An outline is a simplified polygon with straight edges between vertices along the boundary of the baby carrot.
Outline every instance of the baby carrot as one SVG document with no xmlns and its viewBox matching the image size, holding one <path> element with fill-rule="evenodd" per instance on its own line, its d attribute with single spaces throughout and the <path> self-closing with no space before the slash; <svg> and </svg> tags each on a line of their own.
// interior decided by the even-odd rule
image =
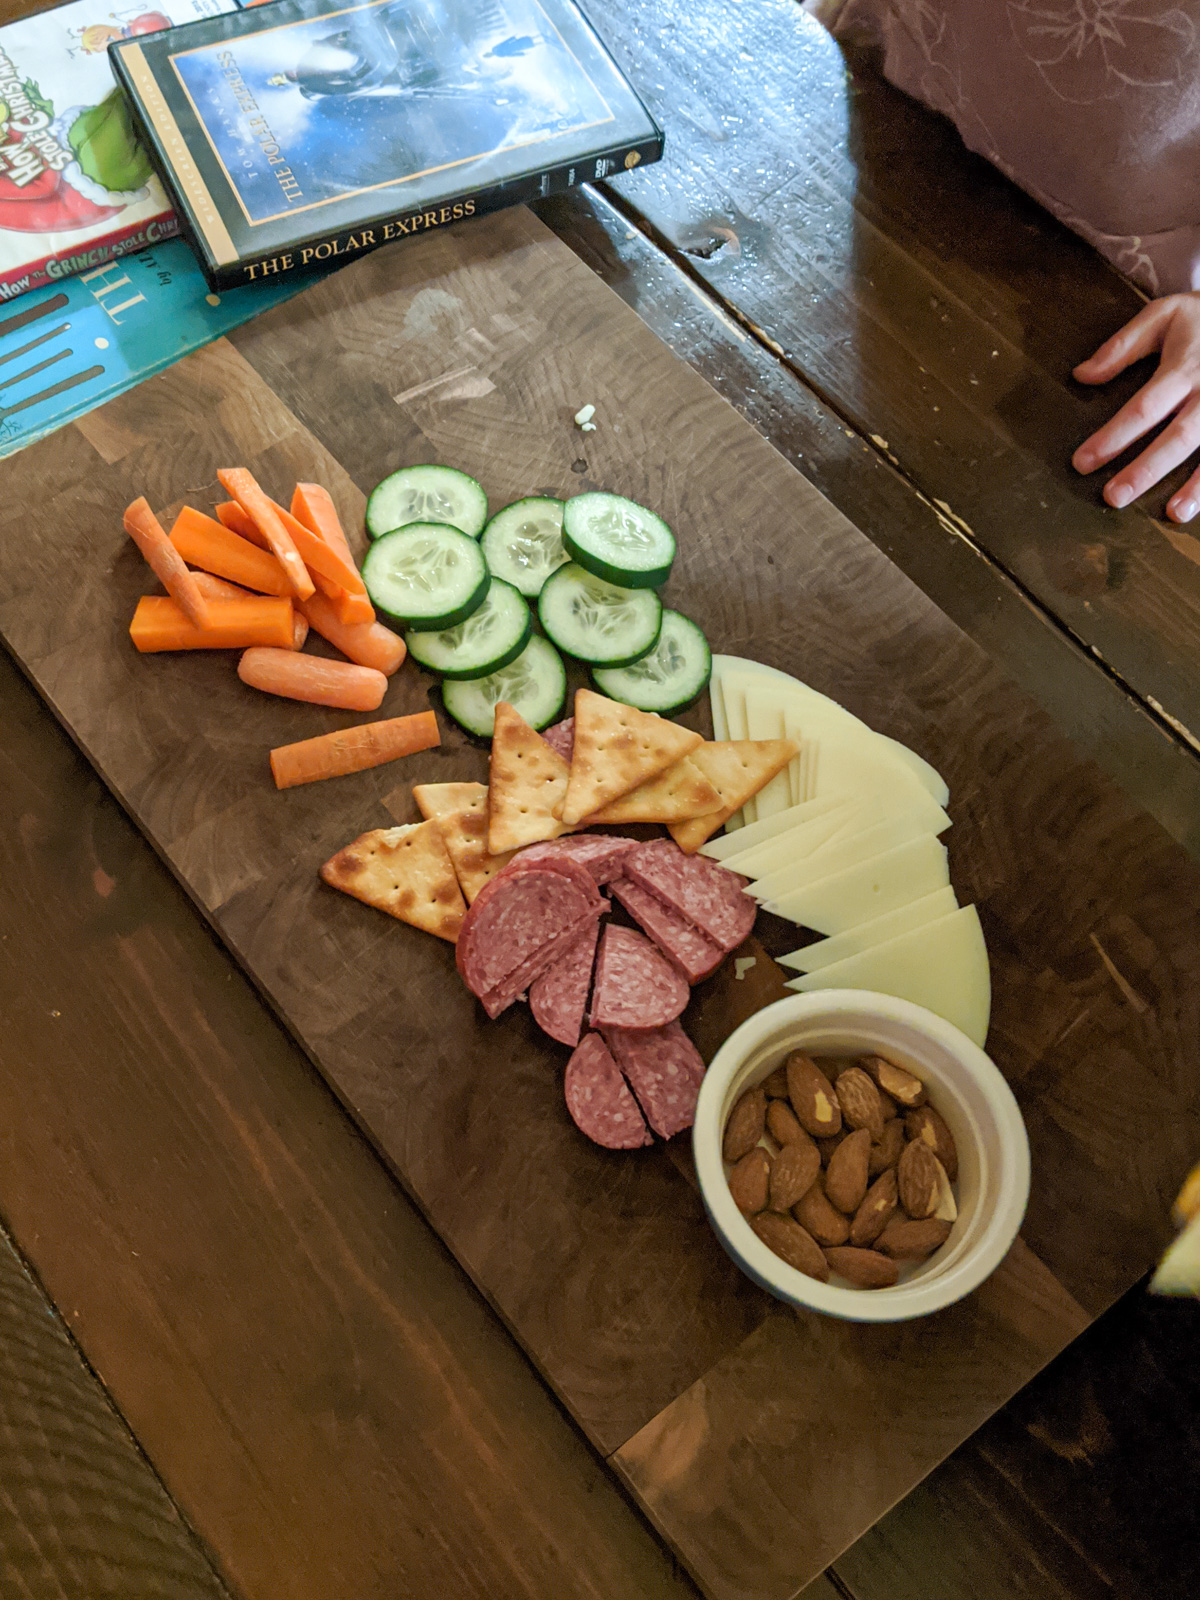
<svg viewBox="0 0 1200 1600">
<path fill-rule="evenodd" d="M 292 538 L 280 517 L 276 508 L 249 471 L 243 468 L 218 469 L 218 480 L 243 510 L 252 518 L 287 574 L 295 594 L 302 599 L 314 593 L 314 585 Z"/>
<path fill-rule="evenodd" d="M 144 497 L 139 497 L 124 511 L 124 527 L 147 562 L 194 627 L 204 628 L 208 620 L 206 603 L 183 558 L 168 538 Z"/>
<path fill-rule="evenodd" d="M 243 682 L 262 691 L 293 699 L 349 710 L 366 711 L 377 709 L 383 699 L 388 680 L 382 673 L 368 667 L 297 654 L 285 647 L 281 649 L 246 649 L 237 669 Z"/>
<path fill-rule="evenodd" d="M 213 600 L 206 602 L 207 627 L 197 629 L 174 599 L 168 596 L 145 596 L 139 602 L 129 629 L 135 647 L 142 653 L 200 649 L 244 649 L 253 645 L 277 647 L 290 655 L 294 636 L 293 611 L 290 599 L 254 596 L 245 599 Z"/>
<path fill-rule="evenodd" d="M 273 749 L 270 755 L 271 769 L 278 789 L 362 771 L 441 744 L 434 712 L 424 712 L 359 726 Z"/>
<path fill-rule="evenodd" d="M 275 556 L 268 551 L 257 547 L 223 525 L 190 507 L 183 507 L 171 530 L 170 541 L 185 561 L 253 590 L 271 595 L 291 597 L 292 589 L 288 576 Z"/>
<path fill-rule="evenodd" d="M 271 501 L 306 565 L 316 588 L 334 601 L 340 620 L 352 622 L 372 622 L 375 614 L 348 550 L 327 551 L 320 548 L 325 542 L 296 517 L 275 502 Z M 265 540 L 251 517 L 235 502 L 224 502 L 216 507 L 217 518 L 227 529 L 266 548 Z"/>
<path fill-rule="evenodd" d="M 203 571 L 198 571 L 193 574 L 202 593 L 206 600 L 237 600 L 258 598 L 248 590 Z M 293 638 L 291 648 L 298 651 L 303 647 L 310 630 L 308 619 L 293 606 Z"/>
<path fill-rule="evenodd" d="M 252 518 L 246 513 L 236 501 L 227 501 L 217 505 L 215 509 L 215 517 L 225 527 L 262 549 L 269 549 L 268 544 Z"/>
<path fill-rule="evenodd" d="M 341 555 L 357 571 L 357 565 L 331 497 L 321 485 L 298 482 L 292 496 L 291 515 Z M 371 622 L 376 616 L 364 589 L 361 593 L 341 589 L 330 595 L 342 623 Z"/>
<path fill-rule="evenodd" d="M 297 604 L 313 628 L 352 661 L 391 676 L 403 662 L 408 652 L 402 637 L 378 622 L 347 624 L 340 620 L 334 599 L 317 594 Z"/>
</svg>

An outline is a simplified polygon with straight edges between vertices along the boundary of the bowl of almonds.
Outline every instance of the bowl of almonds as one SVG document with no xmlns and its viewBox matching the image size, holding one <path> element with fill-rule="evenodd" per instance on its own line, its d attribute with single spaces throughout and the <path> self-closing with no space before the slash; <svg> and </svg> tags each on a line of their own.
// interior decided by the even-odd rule
<svg viewBox="0 0 1200 1600">
<path fill-rule="evenodd" d="M 1017 1236 L 1029 1197 L 1030 1163 L 1027 1133 L 1011 1090 L 991 1059 L 951 1024 L 907 1001 L 865 991 L 831 990 L 791 996 L 766 1007 L 742 1024 L 717 1052 L 701 1087 L 693 1131 L 695 1166 L 709 1220 L 728 1253 L 747 1275 L 782 1300 L 849 1320 L 894 1321 L 929 1314 L 967 1295 L 997 1268 Z"/>
</svg>

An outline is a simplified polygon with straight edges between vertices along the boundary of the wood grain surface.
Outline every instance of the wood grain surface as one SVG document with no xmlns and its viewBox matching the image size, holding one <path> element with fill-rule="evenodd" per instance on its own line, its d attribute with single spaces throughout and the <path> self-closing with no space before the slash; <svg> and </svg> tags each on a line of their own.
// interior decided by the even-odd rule
<svg viewBox="0 0 1200 1600">
<path fill-rule="evenodd" d="M 0 831 L 0 1016 L 0 1208 L 94 1368 L 233 1592 L 250 1600 L 389 1600 L 427 1594 L 466 1600 L 688 1600 L 696 1595 L 465 1278 L 108 794 L 6 657 L 0 654 L 0 787 L 12 825 Z M 191 1566 L 170 1505 L 56 1331 L 46 1307 L 0 1247 L 0 1593 L 5 1600 L 196 1599 L 225 1592 Z"/>
<path fill-rule="evenodd" d="M 102 1389 L 6 1236 L 0 1234 L 0 1595 L 48 1600 L 87 1600 L 112 1593 L 126 1600 L 223 1600 L 227 1592 Z"/>
<path fill-rule="evenodd" d="M 612 192 L 631 215 L 639 216 L 872 447 L 897 467 L 961 536 L 992 556 L 1150 704 L 1156 703 L 1194 745 L 1200 736 L 1200 678 L 1194 645 L 1200 625 L 1200 539 L 1162 519 L 1162 507 L 1185 474 L 1183 468 L 1124 513 L 1105 508 L 1099 496 L 1105 473 L 1083 480 L 1070 468 L 1070 454 L 1150 373 L 1149 363 L 1096 392 L 1072 381 L 1070 370 L 1139 308 L 1142 298 L 1094 253 L 965 146 L 951 124 L 887 85 L 870 53 L 843 50 L 791 0 L 714 0 L 700 8 L 649 0 L 595 0 L 588 11 L 669 131 L 665 161 L 623 178 Z"/>
<path fill-rule="evenodd" d="M 298 1036 L 596 1444 L 606 1451 L 711 1594 L 792 1594 L 1142 1271 L 1163 1239 L 1166 1204 L 1196 1141 L 1193 968 L 1198 935 L 1193 869 L 1177 847 L 1066 746 L 1034 708 L 887 561 L 524 212 L 369 259 L 94 415 L 91 423 L 19 458 L 15 498 L 44 508 L 0 553 L 0 628 L 42 691 Z M 354 832 L 404 814 L 408 780 L 479 774 L 482 757 L 456 738 L 406 767 L 276 796 L 265 779 L 265 747 L 338 722 L 337 716 L 250 700 L 221 662 L 133 660 L 121 632 L 144 579 L 119 532 L 119 507 L 140 489 L 158 506 L 215 499 L 215 467 L 240 458 L 278 488 L 298 474 L 326 476 L 341 498 L 366 487 L 399 461 L 442 457 L 480 475 L 497 503 L 519 492 L 603 483 L 651 501 L 676 524 L 685 554 L 670 593 L 723 646 L 792 668 L 937 762 L 952 785 L 954 881 L 984 910 L 997 989 L 992 1048 L 1017 1091 L 1030 1128 L 1036 1178 L 1024 1241 L 990 1286 L 961 1308 L 906 1332 L 867 1330 L 785 1316 L 735 1275 L 706 1231 L 692 1187 L 667 1157 L 607 1159 L 579 1142 L 560 1107 L 556 1055 L 520 1016 L 483 1026 L 452 977 L 448 951 L 322 889 L 314 866 Z M 861 1442 L 871 1385 L 913 1423 L 883 1444 L 872 1436 L 851 1496 L 830 1480 L 805 1484 L 806 1419 L 828 1437 Z M 784 1472 L 794 1485 L 779 1557 L 752 1559 L 763 1500 Z M 407 670 L 391 686 L 386 709 L 409 710 L 425 693 Z M 585 398 L 597 405 L 602 428 L 583 446 L 569 419 Z M 730 1490 L 718 1520 L 696 1488 L 719 1478 Z M 467 365 L 475 375 L 467 390 L 437 381 Z M 88 580 L 63 592 L 64 566 Z"/>
</svg>

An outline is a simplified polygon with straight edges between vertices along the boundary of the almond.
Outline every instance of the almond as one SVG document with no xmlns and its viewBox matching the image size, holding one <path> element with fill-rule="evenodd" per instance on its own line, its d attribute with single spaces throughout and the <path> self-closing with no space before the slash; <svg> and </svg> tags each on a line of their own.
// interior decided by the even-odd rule
<svg viewBox="0 0 1200 1600">
<path fill-rule="evenodd" d="M 842 1120 L 839 1104 L 830 1081 L 811 1058 L 801 1052 L 793 1052 L 787 1059 L 786 1066 L 789 1094 L 792 1107 L 802 1127 L 814 1137 L 831 1135 L 840 1131 Z"/>
<path fill-rule="evenodd" d="M 850 1134 L 839 1146 L 830 1159 L 825 1175 L 824 1186 L 829 1201 L 840 1211 L 848 1215 L 855 1213 L 865 1197 L 868 1183 L 868 1170 L 871 1136 L 865 1127 Z"/>
<path fill-rule="evenodd" d="M 792 1218 L 765 1212 L 752 1218 L 750 1224 L 759 1239 L 774 1253 L 794 1268 L 823 1282 L 828 1280 L 829 1268 L 822 1250 L 810 1234 Z"/>
<path fill-rule="evenodd" d="M 827 1166 L 829 1160 L 836 1149 L 848 1135 L 849 1130 L 844 1129 L 837 1134 L 827 1138 L 819 1138 L 815 1141 L 821 1155 L 822 1163 Z"/>
<path fill-rule="evenodd" d="M 950 1222 L 934 1218 L 917 1221 L 895 1216 L 875 1242 L 875 1249 L 895 1260 L 923 1260 L 945 1243 L 951 1232 Z"/>
<path fill-rule="evenodd" d="M 792 1209 L 792 1216 L 822 1245 L 842 1245 L 850 1238 L 850 1221 L 833 1207 L 824 1190 L 822 1181 L 819 1176 L 808 1191 Z"/>
<path fill-rule="evenodd" d="M 957 1150 L 954 1139 L 944 1119 L 932 1106 L 923 1105 L 905 1115 L 905 1135 L 910 1140 L 920 1138 L 930 1147 L 945 1169 L 948 1177 L 952 1182 L 957 1178 L 958 1166 Z"/>
<path fill-rule="evenodd" d="M 773 1139 L 782 1146 L 799 1139 L 808 1140 L 809 1136 L 805 1133 L 790 1106 L 785 1100 L 773 1099 L 768 1102 L 766 1117 L 767 1129 Z"/>
<path fill-rule="evenodd" d="M 901 1204 L 910 1217 L 916 1220 L 930 1217 L 940 1202 L 940 1191 L 937 1160 L 928 1144 L 917 1138 L 906 1145 L 897 1167 L 898 1189 Z"/>
<path fill-rule="evenodd" d="M 737 1162 L 729 1176 L 729 1189 L 736 1205 L 743 1215 L 750 1216 L 763 1210 L 767 1205 L 771 1167 L 770 1157 L 762 1147 L 755 1146 Z"/>
<path fill-rule="evenodd" d="M 897 1066 L 880 1056 L 863 1057 L 862 1065 L 876 1083 L 878 1087 L 900 1105 L 908 1109 L 921 1105 L 925 1099 L 925 1089 L 920 1079 L 907 1070 Z"/>
<path fill-rule="evenodd" d="M 853 1130 L 867 1129 L 872 1141 L 881 1139 L 885 1120 L 882 1105 L 877 1088 L 868 1075 L 859 1067 L 852 1067 L 838 1076 L 836 1093 L 843 1119 Z"/>
<path fill-rule="evenodd" d="M 761 1087 L 755 1087 L 745 1092 L 734 1105 L 726 1124 L 723 1142 L 723 1155 L 726 1162 L 736 1164 L 757 1144 L 765 1129 L 766 1096 Z"/>
<path fill-rule="evenodd" d="M 825 1257 L 831 1270 L 843 1277 L 855 1287 L 867 1289 L 888 1287 L 897 1283 L 898 1269 L 894 1261 L 874 1250 L 854 1247 L 833 1247 L 825 1250 Z"/>
<path fill-rule="evenodd" d="M 781 1064 L 763 1081 L 761 1086 L 768 1098 L 786 1100 L 789 1094 L 786 1067 Z"/>
<path fill-rule="evenodd" d="M 879 1097 L 881 1108 L 885 1123 L 890 1120 L 899 1116 L 900 1108 L 897 1103 L 884 1091 L 876 1086 L 876 1091 Z"/>
<path fill-rule="evenodd" d="M 816 1179 L 820 1169 L 820 1157 L 814 1142 L 800 1129 L 799 1138 L 783 1145 L 771 1165 L 769 1192 L 770 1209 L 777 1212 L 787 1212 L 806 1194 Z"/>
<path fill-rule="evenodd" d="M 870 1177 L 875 1177 L 897 1163 L 905 1143 L 903 1123 L 898 1117 L 885 1122 L 882 1139 L 877 1143 L 872 1143 L 868 1169 Z"/>
<path fill-rule="evenodd" d="M 898 1186 L 896 1172 L 890 1167 L 869 1188 L 853 1219 L 850 1237 L 852 1246 L 863 1247 L 873 1243 L 890 1220 L 898 1205 Z"/>
<path fill-rule="evenodd" d="M 935 1156 L 938 1185 L 938 1202 L 933 1213 L 935 1218 L 952 1223 L 957 1220 L 958 1214 L 957 1204 L 949 1178 L 941 1164 Z"/>
</svg>

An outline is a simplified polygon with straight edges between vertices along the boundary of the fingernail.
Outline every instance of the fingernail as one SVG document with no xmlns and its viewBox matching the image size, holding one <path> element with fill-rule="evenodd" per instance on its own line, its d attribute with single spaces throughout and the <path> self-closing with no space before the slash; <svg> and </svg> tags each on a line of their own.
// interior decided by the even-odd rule
<svg viewBox="0 0 1200 1600">
<path fill-rule="evenodd" d="M 1117 509 L 1124 508 L 1133 498 L 1133 493 L 1128 487 L 1121 485 L 1107 491 L 1107 498 L 1110 505 Z"/>
<path fill-rule="evenodd" d="M 1180 522 L 1190 521 L 1196 515 L 1197 507 L 1196 502 L 1189 500 L 1183 500 L 1172 505 L 1171 510 L 1176 520 Z"/>
</svg>

